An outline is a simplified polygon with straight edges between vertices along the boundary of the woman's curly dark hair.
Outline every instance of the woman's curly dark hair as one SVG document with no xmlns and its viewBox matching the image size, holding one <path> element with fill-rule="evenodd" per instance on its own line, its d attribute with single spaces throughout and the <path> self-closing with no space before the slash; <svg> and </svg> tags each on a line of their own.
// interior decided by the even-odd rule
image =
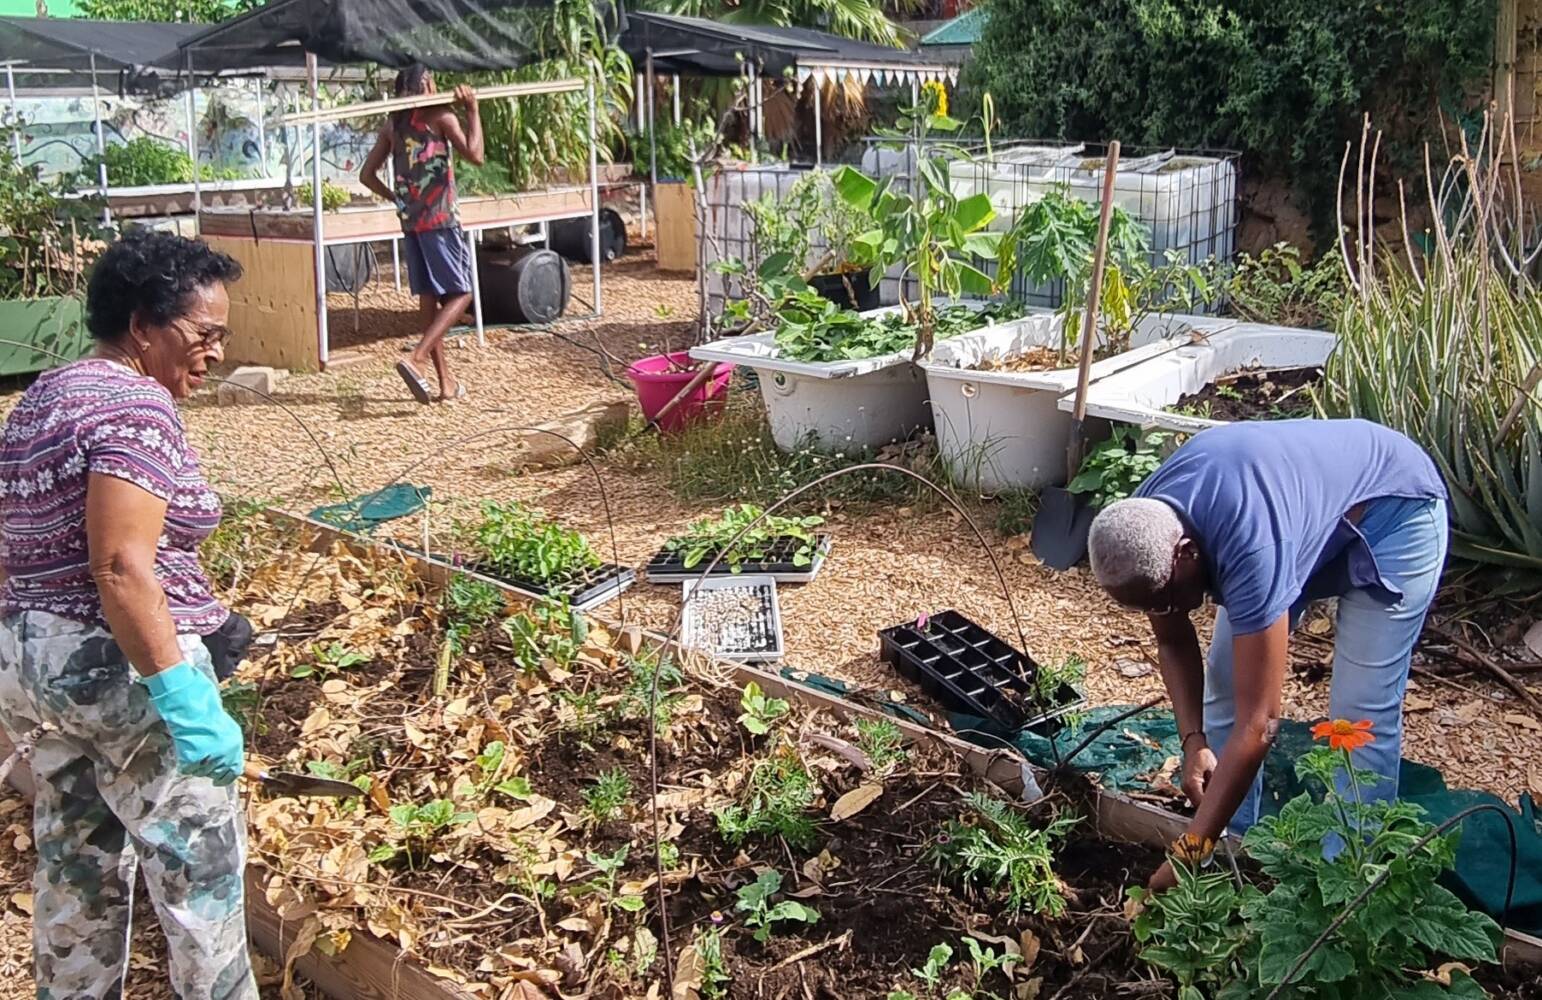
<svg viewBox="0 0 1542 1000">
<path fill-rule="evenodd" d="M 217 282 L 229 283 L 240 279 L 242 268 L 233 258 L 210 247 L 202 241 L 156 231 L 138 230 L 126 234 L 103 252 L 90 274 L 86 299 L 87 327 L 93 339 L 115 342 L 126 334 L 136 313 L 151 324 L 166 324 L 185 314 L 193 291 Z"/>
</svg>

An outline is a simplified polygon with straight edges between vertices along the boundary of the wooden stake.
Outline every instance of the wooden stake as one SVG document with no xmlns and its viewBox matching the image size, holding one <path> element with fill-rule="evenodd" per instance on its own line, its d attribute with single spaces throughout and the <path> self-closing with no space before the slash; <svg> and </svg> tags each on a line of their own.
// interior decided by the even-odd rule
<svg viewBox="0 0 1542 1000">
<path fill-rule="evenodd" d="M 363 102 L 332 108 L 299 112 L 285 116 L 281 120 L 282 125 L 294 125 L 387 114 L 397 111 L 455 103 L 456 99 L 454 91 L 443 91 L 438 93 Z M 584 81 L 577 79 L 560 80 L 502 85 L 478 89 L 473 92 L 479 101 L 501 98 L 574 92 L 585 89 Z"/>
<path fill-rule="evenodd" d="M 1085 311 L 1077 386 L 1073 412 L 1072 430 L 1067 449 L 1068 482 L 1075 477 L 1081 465 L 1084 444 L 1082 428 L 1086 410 L 1086 401 L 1104 271 L 1120 145 L 1116 139 L 1110 143 L 1106 161 L 1098 230 L 1091 279 Z"/>
</svg>

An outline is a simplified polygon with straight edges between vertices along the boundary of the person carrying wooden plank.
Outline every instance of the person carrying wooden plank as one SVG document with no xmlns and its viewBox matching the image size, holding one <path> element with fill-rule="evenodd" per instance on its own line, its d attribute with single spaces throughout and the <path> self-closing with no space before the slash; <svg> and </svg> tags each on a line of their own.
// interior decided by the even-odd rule
<svg viewBox="0 0 1542 1000">
<path fill-rule="evenodd" d="M 403 231 L 403 244 L 411 291 L 418 296 L 424 333 L 409 358 L 395 367 L 415 399 L 424 405 L 432 401 L 422 370 L 431 360 L 439 382 L 441 402 L 466 398 L 466 387 L 449 372 L 443 341 L 449 329 L 460 319 L 473 299 L 470 252 L 460 225 L 451 149 L 474 164 L 484 163 L 484 142 L 477 97 L 468 85 L 457 86 L 456 99 L 466 110 L 465 128 L 451 107 L 440 105 L 393 112 L 363 164 L 359 180 L 370 191 L 396 205 Z M 394 92 L 399 97 L 436 93 L 433 75 L 426 67 L 417 64 L 397 73 Z M 378 176 L 389 157 L 393 184 L 388 188 Z"/>
<path fill-rule="evenodd" d="M 1329 723 L 1325 723 L 1353 752 L 1355 765 L 1377 773 L 1383 780 L 1363 792 L 1372 800 L 1396 797 L 1402 733 L 1402 710 L 1413 648 L 1439 584 L 1448 546 L 1447 489 L 1433 461 L 1416 443 L 1394 430 L 1363 420 L 1304 420 L 1241 422 L 1205 430 L 1183 445 L 1127 499 L 1110 504 L 1093 520 L 1088 541 L 1092 570 L 1101 587 L 1121 606 L 1147 614 L 1155 635 L 1161 673 L 1174 706 L 1182 743 L 1182 787 L 1197 809 L 1188 831 L 1201 841 L 1218 839 L 1226 828 L 1241 834 L 1258 820 L 1262 788 L 1260 770 L 1278 730 L 1288 658 L 1287 640 L 1308 602 L 1338 598 Z M 1220 605 L 1206 663 L 1190 616 L 1209 594 Z M 1168 888 L 1175 880 L 1166 863 L 1151 879 L 1152 889 Z"/>
</svg>

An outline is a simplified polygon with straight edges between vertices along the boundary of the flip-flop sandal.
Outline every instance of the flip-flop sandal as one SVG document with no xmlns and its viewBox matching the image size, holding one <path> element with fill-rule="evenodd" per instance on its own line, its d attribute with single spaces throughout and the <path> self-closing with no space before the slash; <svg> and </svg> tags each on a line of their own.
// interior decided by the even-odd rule
<svg viewBox="0 0 1542 1000">
<path fill-rule="evenodd" d="M 466 399 L 468 394 L 464 382 L 457 382 L 457 387 L 455 391 L 449 395 L 441 396 L 440 401 L 444 403 L 453 403 L 462 401 Z"/>
<path fill-rule="evenodd" d="M 430 388 L 420 375 L 404 360 L 395 364 L 395 370 L 405 383 L 415 400 L 421 404 L 428 404 L 431 400 Z"/>
</svg>

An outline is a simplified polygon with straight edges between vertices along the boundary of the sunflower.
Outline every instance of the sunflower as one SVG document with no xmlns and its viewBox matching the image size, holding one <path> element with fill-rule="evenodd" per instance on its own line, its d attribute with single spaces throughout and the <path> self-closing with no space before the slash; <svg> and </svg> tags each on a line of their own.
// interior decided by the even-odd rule
<svg viewBox="0 0 1542 1000">
<path fill-rule="evenodd" d="M 1352 751 L 1368 745 L 1374 740 L 1371 732 L 1372 724 L 1368 719 L 1353 723 L 1344 719 L 1321 722 L 1312 728 L 1313 739 L 1326 740 L 1331 748 Z"/>
<path fill-rule="evenodd" d="M 923 106 L 930 107 L 931 113 L 940 116 L 947 116 L 949 107 L 947 92 L 944 84 L 938 80 L 927 80 L 922 85 Z"/>
<path fill-rule="evenodd" d="M 1192 833 L 1184 833 L 1171 844 L 1170 851 L 1173 860 L 1195 867 L 1205 864 L 1213 854 L 1216 844 L 1214 838 L 1202 837 Z"/>
</svg>

